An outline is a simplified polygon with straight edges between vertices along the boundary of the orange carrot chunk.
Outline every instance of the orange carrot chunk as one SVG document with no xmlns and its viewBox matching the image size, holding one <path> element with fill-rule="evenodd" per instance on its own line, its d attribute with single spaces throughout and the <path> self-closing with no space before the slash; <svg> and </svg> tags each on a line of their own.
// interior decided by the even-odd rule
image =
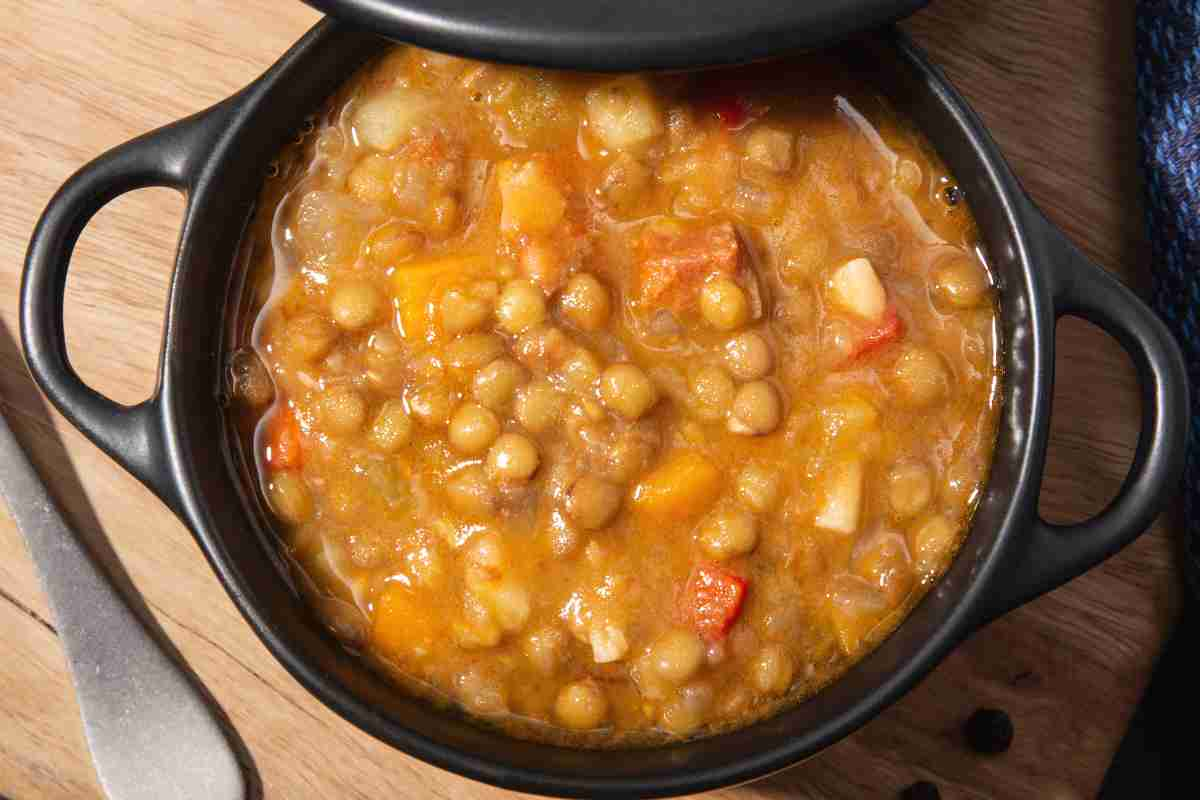
<svg viewBox="0 0 1200 800">
<path fill-rule="evenodd" d="M 290 469 L 299 468 L 304 460 L 301 448 L 301 432 L 298 421 L 290 407 L 285 407 L 270 423 L 265 454 L 267 463 L 278 469 Z"/>
</svg>

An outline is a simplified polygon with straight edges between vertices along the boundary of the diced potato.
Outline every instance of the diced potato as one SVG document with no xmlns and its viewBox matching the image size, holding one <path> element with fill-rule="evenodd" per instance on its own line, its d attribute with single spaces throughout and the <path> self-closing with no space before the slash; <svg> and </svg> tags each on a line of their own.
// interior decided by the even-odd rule
<svg viewBox="0 0 1200 800">
<path fill-rule="evenodd" d="M 747 138 L 745 144 L 745 157 L 748 162 L 771 173 L 783 173 L 791 168 L 793 160 L 793 136 L 787 131 L 767 126 L 762 126 L 754 129 Z"/>
<path fill-rule="evenodd" d="M 851 534 L 857 530 L 861 511 L 864 474 L 863 463 L 858 459 L 848 459 L 834 465 L 827 475 L 824 499 L 814 520 L 815 525 L 820 528 L 843 534 Z"/>
<path fill-rule="evenodd" d="M 848 657 L 857 654 L 872 631 L 883 619 L 888 610 L 883 594 L 860 577 L 843 574 L 833 578 L 828 595 L 830 618 L 840 648 Z"/>
<path fill-rule="evenodd" d="M 566 209 L 566 200 L 558 182 L 543 159 L 532 159 L 522 163 L 512 160 L 504 162 L 497 167 L 497 180 L 501 195 L 502 206 L 500 227 L 503 232 L 511 236 L 521 234 L 534 235 L 548 233 L 562 220 Z"/>
<path fill-rule="evenodd" d="M 442 633 L 437 615 L 432 608 L 420 602 L 411 589 L 397 583 L 388 583 L 375 605 L 371 637 L 377 649 L 400 660 L 418 659 L 429 655 Z"/>
<path fill-rule="evenodd" d="M 697 515 L 707 510 L 720 494 L 723 481 L 721 471 L 704 456 L 694 451 L 685 450 L 676 452 L 646 476 L 633 490 L 631 504 L 634 509 L 654 514 L 681 518 Z"/>
<path fill-rule="evenodd" d="M 585 97 L 588 125 L 605 147 L 617 150 L 628 150 L 644 146 L 664 132 L 663 115 L 655 100 L 651 89 L 643 78 L 624 77 L 606 85 L 589 91 Z"/>
<path fill-rule="evenodd" d="M 353 125 L 355 134 L 362 143 L 375 150 L 388 151 L 395 149 L 411 131 L 414 126 L 428 119 L 429 114 L 436 106 L 436 99 L 426 92 L 403 87 L 395 87 L 387 92 L 367 99 L 355 110 Z"/>
<path fill-rule="evenodd" d="M 391 277 L 393 294 L 399 311 L 403 336 L 410 341 L 425 341 L 433 327 L 436 300 L 440 295 L 439 288 L 452 281 L 464 280 L 484 274 L 487 268 L 487 261 L 477 256 L 468 255 L 448 257 L 425 261 L 419 261 L 398 266 Z"/>
<path fill-rule="evenodd" d="M 629 650 L 629 645 L 625 634 L 619 627 L 609 624 L 594 626 L 590 632 L 589 638 L 593 651 L 593 658 L 596 663 L 608 663 L 621 660 L 626 656 Z"/>
<path fill-rule="evenodd" d="M 886 292 L 870 261 L 865 258 L 855 258 L 838 267 L 830 277 L 829 288 L 830 298 L 838 307 L 867 321 L 876 322 L 882 320 L 887 306 Z"/>
</svg>

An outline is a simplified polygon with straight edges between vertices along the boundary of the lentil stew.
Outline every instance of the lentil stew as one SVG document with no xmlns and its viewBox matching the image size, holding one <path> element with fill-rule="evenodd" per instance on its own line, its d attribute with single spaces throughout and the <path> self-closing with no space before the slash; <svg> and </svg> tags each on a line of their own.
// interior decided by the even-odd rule
<svg viewBox="0 0 1200 800">
<path fill-rule="evenodd" d="M 399 46 L 352 78 L 274 166 L 243 248 L 248 267 L 228 374 L 245 451 L 309 601 L 334 634 L 409 687 L 521 736 L 582 746 L 650 744 L 744 725 L 821 689 L 888 635 L 946 568 L 968 528 L 991 460 L 1000 394 L 996 294 L 966 201 L 923 138 L 833 55 L 699 74 L 601 76 L 497 66 Z"/>
</svg>

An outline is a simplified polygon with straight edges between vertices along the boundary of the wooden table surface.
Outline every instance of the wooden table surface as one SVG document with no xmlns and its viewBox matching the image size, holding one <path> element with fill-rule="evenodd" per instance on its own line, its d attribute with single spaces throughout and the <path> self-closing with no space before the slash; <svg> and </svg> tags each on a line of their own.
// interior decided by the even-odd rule
<svg viewBox="0 0 1200 800">
<path fill-rule="evenodd" d="M 344 722 L 306 693 L 269 655 L 227 599 L 183 525 L 145 490 L 49 408 L 27 376 L 16 342 L 18 279 L 28 237 L 49 196 L 73 170 L 109 147 L 216 102 L 251 80 L 318 19 L 297 0 L 208 0 L 149 4 L 135 0 L 0 0 L 0 315 L 0 395 L 5 413 L 83 536 L 107 541 L 161 626 L 220 703 L 245 742 L 267 798 L 494 798 L 506 794 L 453 776 L 396 752 Z M 1172 523 L 1164 519 L 1132 546 L 1097 569 L 978 632 L 907 696 L 866 728 L 809 762 L 752 785 L 714 794 L 726 798 L 889 798 L 916 779 L 935 780 L 947 798 L 1093 797 L 1179 609 L 1181 594 Z M 928 50 L 981 115 L 1031 194 L 1088 254 L 1135 285 L 1144 285 L 1149 267 L 1139 202 L 1133 103 L 1133 3 L 1110 0 L 939 0 L 903 26 Z M 88 383 L 119 401 L 136 402 L 152 391 L 164 300 L 183 200 L 168 190 L 149 189 L 124 197 L 100 213 L 83 236 L 69 281 L 67 326 L 72 360 Z M 0 796 L 14 800 L 100 797 L 54 626 L 19 534 L 0 510 Z M 1059 326 L 1055 415 L 1041 510 L 1052 520 L 1082 520 L 1114 496 L 1136 441 L 1139 401 L 1131 364 L 1113 342 L 1086 323 L 1067 319 Z M 978 757 L 965 750 L 958 733 L 961 720 L 980 705 L 1005 707 L 1016 722 L 1015 744 L 1003 757 Z"/>
</svg>

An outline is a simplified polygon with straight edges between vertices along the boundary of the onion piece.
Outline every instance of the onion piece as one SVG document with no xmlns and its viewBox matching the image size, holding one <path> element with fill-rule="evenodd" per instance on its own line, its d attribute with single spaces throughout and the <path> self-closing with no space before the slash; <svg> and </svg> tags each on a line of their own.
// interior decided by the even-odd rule
<svg viewBox="0 0 1200 800">
<path fill-rule="evenodd" d="M 912 200 L 896 188 L 896 179 L 899 157 L 884 141 L 876 129 L 850 102 L 846 97 L 838 95 L 835 99 L 835 106 L 861 134 L 888 166 L 891 179 L 888 183 L 892 203 L 901 216 L 911 227 L 921 242 L 931 246 L 948 245 L 948 243 L 934 232 L 920 214 Z"/>
</svg>

